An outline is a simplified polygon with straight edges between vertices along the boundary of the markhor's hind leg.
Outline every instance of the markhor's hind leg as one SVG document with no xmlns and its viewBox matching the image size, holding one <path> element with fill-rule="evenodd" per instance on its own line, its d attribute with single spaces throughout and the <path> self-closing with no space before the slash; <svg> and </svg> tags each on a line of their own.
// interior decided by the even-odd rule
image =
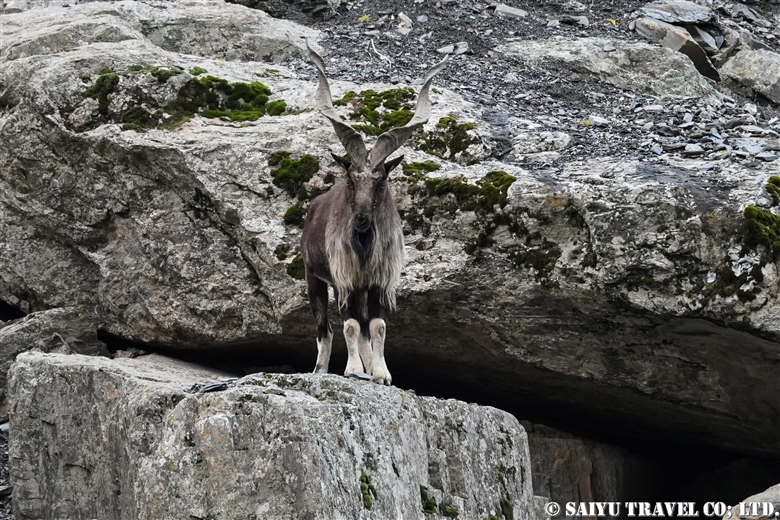
<svg viewBox="0 0 780 520">
<path fill-rule="evenodd" d="M 317 323 L 317 342 L 318 352 L 317 361 L 315 366 L 314 373 L 327 373 L 331 351 L 332 340 L 333 334 L 328 319 L 327 309 L 328 305 L 328 288 L 327 283 L 307 274 L 307 288 L 311 307 Z"/>
</svg>

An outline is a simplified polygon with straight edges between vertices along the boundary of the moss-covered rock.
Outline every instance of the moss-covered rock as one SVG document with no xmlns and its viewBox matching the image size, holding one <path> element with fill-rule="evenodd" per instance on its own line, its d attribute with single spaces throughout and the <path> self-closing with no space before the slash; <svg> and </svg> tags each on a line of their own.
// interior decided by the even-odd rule
<svg viewBox="0 0 780 520">
<path fill-rule="evenodd" d="M 305 277 L 305 266 L 303 261 L 300 255 L 296 255 L 293 259 L 288 265 L 286 269 L 287 274 L 291 277 L 298 280 L 303 280 Z"/>
<path fill-rule="evenodd" d="M 743 210 L 746 226 L 746 232 L 744 238 L 745 245 L 752 248 L 762 245 L 767 249 L 769 258 L 776 261 L 780 256 L 780 216 L 776 215 L 769 209 L 763 209 L 750 205 Z M 772 206 L 780 205 L 780 176 L 771 176 L 765 187 L 773 201 Z"/>
<path fill-rule="evenodd" d="M 232 121 L 253 121 L 267 114 L 276 116 L 284 114 L 288 108 L 284 100 L 268 101 L 272 91 L 260 82 L 231 82 L 212 75 L 196 77 L 206 72 L 204 68 L 194 67 L 190 70 L 191 78 L 179 88 L 174 99 L 162 105 L 156 106 L 134 106 L 118 116 L 112 116 L 111 120 L 123 123 L 123 128 L 142 132 L 154 128 L 174 130 L 197 115 L 208 118 L 220 118 Z M 129 67 L 117 75 L 111 68 L 103 69 L 94 84 L 86 89 L 85 95 L 98 100 L 100 113 L 108 116 L 109 97 L 120 83 L 120 76 L 130 76 L 147 74 L 156 78 L 159 83 L 167 83 L 170 78 L 185 73 L 177 67 L 157 66 L 148 66 L 137 64 Z"/>
<path fill-rule="evenodd" d="M 370 479 L 366 473 L 365 470 L 361 470 L 361 475 L 359 480 L 362 499 L 365 509 L 371 510 L 373 505 L 373 500 L 377 497 L 375 488 Z"/>
<path fill-rule="evenodd" d="M 138 132 L 145 132 L 150 129 L 154 128 L 160 123 L 161 115 L 158 111 L 151 113 L 145 108 L 141 106 L 136 106 L 123 113 L 120 117 L 120 122 L 123 122 L 123 130 L 134 130 Z"/>
<path fill-rule="evenodd" d="M 406 163 L 402 165 L 402 171 L 404 175 L 417 179 L 423 179 L 426 173 L 432 172 L 440 169 L 441 167 L 439 164 L 433 161 L 427 161 L 423 162 L 416 162 Z"/>
<path fill-rule="evenodd" d="M 455 196 L 461 210 L 468 211 L 482 210 L 486 212 L 493 211 L 495 204 L 502 208 L 506 206 L 508 190 L 512 183 L 516 181 L 515 177 L 501 170 L 495 170 L 488 173 L 475 184 L 470 184 L 462 177 L 440 179 L 426 178 L 425 183 L 430 195 L 441 196 L 451 194 Z"/>
<path fill-rule="evenodd" d="M 359 93 L 353 91 L 347 92 L 341 99 L 334 101 L 334 106 L 348 106 L 352 110 L 348 117 L 357 123 L 351 126 L 367 135 L 377 136 L 392 128 L 404 126 L 411 120 L 414 114 L 411 102 L 415 97 L 415 91 L 409 87 L 403 87 L 380 92 L 372 90 L 366 90 Z"/>
<path fill-rule="evenodd" d="M 291 159 L 288 152 L 274 152 L 269 159 L 269 165 L 279 166 L 271 171 L 272 182 L 277 186 L 283 189 L 292 197 L 298 197 L 300 201 L 310 198 L 309 194 L 304 188 L 304 184 L 311 179 L 314 174 L 319 170 L 320 166 L 318 159 L 311 155 L 305 154 L 298 159 Z"/>
<path fill-rule="evenodd" d="M 448 116 L 440 119 L 433 130 L 424 134 L 416 139 L 418 148 L 435 156 L 467 164 L 474 164 L 478 159 L 468 150 L 472 145 L 481 144 L 481 139 L 472 131 L 476 128 L 471 122 L 459 123 L 455 117 Z"/>
<path fill-rule="evenodd" d="M 99 104 L 99 112 L 107 115 L 109 103 L 108 96 L 113 93 L 120 80 L 118 75 L 115 74 L 111 68 L 105 68 L 100 71 L 100 74 L 93 85 L 89 87 L 85 90 L 84 95 L 96 99 Z"/>
<path fill-rule="evenodd" d="M 292 225 L 302 227 L 307 208 L 304 207 L 298 204 L 296 204 L 290 207 L 289 207 L 285 214 L 283 219 L 284 223 L 288 225 Z"/>
</svg>

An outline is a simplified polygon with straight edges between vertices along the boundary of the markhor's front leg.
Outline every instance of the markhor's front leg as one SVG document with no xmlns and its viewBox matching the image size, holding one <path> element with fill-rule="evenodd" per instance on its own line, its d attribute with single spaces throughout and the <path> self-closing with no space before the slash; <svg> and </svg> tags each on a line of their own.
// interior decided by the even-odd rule
<svg viewBox="0 0 780 520">
<path fill-rule="evenodd" d="M 379 384 L 383 384 L 389 386 L 392 384 L 392 377 L 386 365 L 384 353 L 384 345 L 386 333 L 386 325 L 384 320 L 380 318 L 376 318 L 371 320 L 369 327 L 371 339 L 373 354 L 372 370 L 371 374 L 372 376 L 371 380 Z"/>
<path fill-rule="evenodd" d="M 360 326 L 358 321 L 354 319 L 349 319 L 344 322 L 344 335 L 347 347 L 348 355 L 348 361 L 344 376 L 349 376 L 355 373 L 363 372 L 363 365 L 360 358 L 359 351 Z"/>
</svg>

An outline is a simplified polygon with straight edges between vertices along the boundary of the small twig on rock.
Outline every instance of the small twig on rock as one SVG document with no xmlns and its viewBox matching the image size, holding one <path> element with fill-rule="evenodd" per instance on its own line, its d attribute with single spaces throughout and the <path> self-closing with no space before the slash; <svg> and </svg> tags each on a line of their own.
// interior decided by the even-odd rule
<svg viewBox="0 0 780 520">
<path fill-rule="evenodd" d="M 391 64 L 392 60 L 387 56 L 379 52 L 376 47 L 373 39 L 371 39 L 370 42 L 372 49 L 381 59 L 386 61 Z"/>
</svg>

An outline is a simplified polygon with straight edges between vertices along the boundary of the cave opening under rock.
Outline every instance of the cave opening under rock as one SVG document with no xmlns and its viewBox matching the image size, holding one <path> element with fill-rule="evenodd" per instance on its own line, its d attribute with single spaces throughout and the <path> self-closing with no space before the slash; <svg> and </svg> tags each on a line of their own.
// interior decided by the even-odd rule
<svg viewBox="0 0 780 520">
<path fill-rule="evenodd" d="M 780 481 L 780 458 L 754 451 L 727 449 L 710 444 L 705 437 L 689 438 L 676 437 L 656 426 L 671 418 L 658 414 L 664 411 L 647 409 L 648 416 L 641 420 L 641 400 L 633 401 L 625 395 L 533 367 L 511 367 L 517 383 L 495 383 L 501 371 L 490 372 L 479 367 L 456 368 L 452 362 L 424 352 L 404 351 L 403 356 L 388 350 L 388 360 L 396 387 L 414 390 L 418 395 L 452 398 L 498 408 L 512 413 L 527 426 L 543 425 L 597 444 L 604 443 L 627 452 L 642 466 L 638 470 L 621 475 L 624 481 L 617 483 L 618 500 L 653 502 L 675 501 L 696 502 L 698 512 L 709 501 L 735 504 L 747 497 L 760 492 Z M 230 346 L 205 347 L 193 352 L 163 346 L 134 343 L 101 330 L 98 337 L 106 343 L 111 351 L 136 349 L 163 354 L 228 372 L 240 377 L 253 372 L 311 372 L 316 356 L 314 343 L 302 345 L 298 340 L 280 340 Z M 342 339 L 336 335 L 330 367 L 330 373 L 340 373 L 346 364 L 346 350 Z M 534 477 L 535 494 L 545 495 L 545 479 Z M 608 500 L 594 495 L 590 500 Z"/>
</svg>

